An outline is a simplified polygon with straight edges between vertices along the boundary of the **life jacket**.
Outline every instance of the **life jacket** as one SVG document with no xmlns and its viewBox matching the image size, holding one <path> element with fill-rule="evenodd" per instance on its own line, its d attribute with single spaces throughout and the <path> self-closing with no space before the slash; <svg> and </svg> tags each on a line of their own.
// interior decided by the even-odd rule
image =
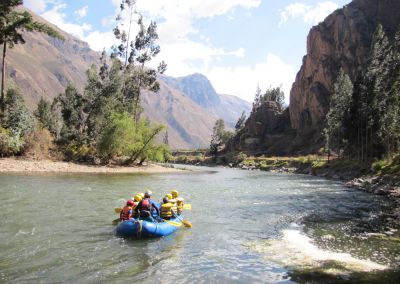
<svg viewBox="0 0 400 284">
<path fill-rule="evenodd" d="M 132 215 L 132 207 L 128 206 L 125 206 L 121 212 L 120 217 L 120 218 L 122 221 L 126 220 L 130 220 L 129 219 L 130 212 Z"/>
<path fill-rule="evenodd" d="M 172 217 L 172 212 L 171 208 L 173 207 L 173 204 L 169 202 L 167 203 L 165 203 L 161 205 L 161 210 L 160 217 L 164 219 L 168 219 Z"/>
<path fill-rule="evenodd" d="M 139 216 L 142 218 L 147 218 L 151 216 L 151 205 L 150 200 L 146 198 L 141 201 L 138 206 L 139 206 Z"/>
<path fill-rule="evenodd" d="M 143 199 L 139 204 L 140 205 L 139 210 L 142 211 L 150 211 L 151 209 L 151 207 L 150 200 L 146 198 L 147 199 Z"/>
<path fill-rule="evenodd" d="M 180 197 L 178 197 L 176 198 L 177 204 L 177 212 L 180 216 L 181 212 L 182 214 L 184 202 L 184 198 Z"/>
<path fill-rule="evenodd" d="M 177 204 L 177 200 L 175 199 L 170 199 L 169 202 L 172 203 L 172 208 L 171 208 L 176 214 L 178 210 Z"/>
</svg>

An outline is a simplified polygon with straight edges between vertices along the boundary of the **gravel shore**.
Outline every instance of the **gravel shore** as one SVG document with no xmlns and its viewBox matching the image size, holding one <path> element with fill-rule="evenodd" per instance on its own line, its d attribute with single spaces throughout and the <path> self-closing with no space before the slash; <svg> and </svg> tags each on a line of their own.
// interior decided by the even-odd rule
<svg viewBox="0 0 400 284">
<path fill-rule="evenodd" d="M 142 166 L 132 166 L 128 167 L 116 166 L 105 166 L 85 165 L 65 162 L 46 160 L 30 160 L 7 158 L 0 158 L 0 173 L 150 173 L 162 173 L 177 172 L 182 171 L 178 169 L 165 167 L 155 164 L 150 164 Z"/>
</svg>

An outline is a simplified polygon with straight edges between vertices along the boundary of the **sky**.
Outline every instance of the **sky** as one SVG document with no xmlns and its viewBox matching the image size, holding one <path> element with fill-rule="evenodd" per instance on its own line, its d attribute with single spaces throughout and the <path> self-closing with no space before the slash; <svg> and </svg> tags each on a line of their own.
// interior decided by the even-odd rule
<svg viewBox="0 0 400 284">
<path fill-rule="evenodd" d="M 310 28 L 320 22 L 333 11 L 348 4 L 351 0 L 186 0 L 137 0 L 136 5 L 146 22 L 156 21 L 161 51 L 151 63 L 151 67 L 156 67 L 163 59 L 168 65 L 165 75 L 177 77 L 198 73 L 206 75 L 218 93 L 237 96 L 252 103 L 258 85 L 263 92 L 270 87 L 282 86 L 288 104 L 290 89 L 301 66 L 303 56 L 306 54 L 306 39 Z M 58 27 L 86 42 L 96 51 L 108 50 L 116 42 L 112 31 L 116 24 L 115 18 L 119 13 L 120 0 L 25 0 L 24 5 Z M 127 31 L 128 17 L 123 16 L 124 27 Z M 132 38 L 138 30 L 132 29 Z"/>
</svg>

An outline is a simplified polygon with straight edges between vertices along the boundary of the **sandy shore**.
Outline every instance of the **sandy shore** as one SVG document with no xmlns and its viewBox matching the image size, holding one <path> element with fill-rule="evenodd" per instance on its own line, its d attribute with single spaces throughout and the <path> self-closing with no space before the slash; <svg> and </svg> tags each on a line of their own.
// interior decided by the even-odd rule
<svg viewBox="0 0 400 284">
<path fill-rule="evenodd" d="M 137 167 L 121 167 L 117 166 L 113 167 L 107 166 L 100 166 L 82 165 L 73 163 L 45 160 L 29 160 L 6 158 L 2 158 L 0 161 L 0 172 L 5 173 L 12 173 L 10 172 L 19 173 L 147 173 L 151 174 L 156 173 L 161 173 L 180 172 L 181 170 L 173 168 L 162 167 L 161 165 L 153 164 Z"/>
</svg>

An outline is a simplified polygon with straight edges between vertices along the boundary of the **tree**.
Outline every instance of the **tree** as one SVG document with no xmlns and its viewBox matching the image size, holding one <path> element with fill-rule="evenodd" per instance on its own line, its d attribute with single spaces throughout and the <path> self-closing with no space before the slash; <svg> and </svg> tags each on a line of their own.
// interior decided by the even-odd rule
<svg viewBox="0 0 400 284">
<path fill-rule="evenodd" d="M 255 94 L 254 102 L 253 103 L 252 112 L 255 112 L 258 107 L 260 106 L 261 100 L 261 90 L 259 86 L 259 85 L 258 83 L 257 88 Z"/>
<path fill-rule="evenodd" d="M 162 125 L 151 125 L 149 119 L 142 119 L 136 124 L 127 112 L 122 113 L 114 113 L 111 118 L 110 122 L 103 132 L 97 149 L 105 161 L 109 161 L 113 156 L 128 156 L 127 163 L 132 163 L 139 159 L 139 164 L 142 164 L 146 159 L 155 158 L 162 160 L 160 157 L 166 157 L 169 150 L 165 145 L 158 145 L 154 142 L 156 137 L 165 127 Z"/>
<path fill-rule="evenodd" d="M 85 98 L 80 94 L 78 92 L 75 87 L 70 83 L 67 87 L 64 93 L 55 98 L 55 104 L 59 106 L 61 111 L 63 121 L 63 125 L 60 134 L 62 142 L 67 143 L 65 144 L 74 143 L 80 145 L 84 144 L 87 140 L 86 131 L 86 120 L 87 116 L 84 110 L 87 102 Z"/>
<path fill-rule="evenodd" d="M 33 21 L 31 14 L 26 11 L 15 11 L 16 7 L 23 4 L 23 0 L 2 0 L 0 7 L 0 44 L 3 48 L 2 57 L 2 67 L 1 92 L 0 105 L 1 117 L 4 117 L 5 105 L 4 99 L 5 81 L 5 63 L 7 44 L 10 49 L 16 44 L 24 44 L 25 41 L 22 35 L 22 31 L 35 31 L 45 33 L 53 37 L 63 40 L 63 36 L 54 29 L 46 24 Z"/>
<path fill-rule="evenodd" d="M 361 160 L 364 161 L 382 154 L 381 139 L 380 134 L 381 122 L 380 118 L 386 111 L 388 95 L 386 86 L 387 82 L 389 66 L 388 57 L 390 52 L 388 40 L 381 25 L 378 25 L 373 35 L 370 54 L 360 87 L 360 91 L 358 96 L 359 102 L 359 127 L 361 155 Z"/>
<path fill-rule="evenodd" d="M 54 116 L 52 112 L 51 104 L 46 100 L 42 97 L 41 98 L 37 106 L 37 108 L 34 112 L 34 115 L 42 125 L 44 128 L 48 129 L 51 133 L 55 134 L 56 133 L 56 129 L 55 122 L 53 118 Z"/>
<path fill-rule="evenodd" d="M 138 122 L 141 113 L 140 100 L 141 90 L 146 89 L 155 92 L 159 91 L 159 84 L 156 79 L 157 72 L 161 74 L 166 70 L 166 64 L 162 61 L 156 70 L 145 66 L 150 61 L 160 52 L 160 48 L 156 41 L 158 38 L 156 22 L 151 21 L 147 28 L 144 24 L 142 15 L 138 15 L 137 23 L 139 28 L 139 32 L 136 36 L 134 41 L 130 41 L 132 23 L 136 13 L 134 8 L 137 1 L 129 0 L 122 0 L 120 6 L 121 12 L 116 19 L 121 22 L 123 10 L 128 9 L 129 21 L 128 31 L 123 30 L 121 25 L 114 28 L 114 35 L 120 42 L 119 46 L 114 47 L 113 58 L 117 57 L 124 60 L 123 71 L 124 76 L 122 90 L 124 103 L 132 104 L 132 111 L 135 122 Z"/>
<path fill-rule="evenodd" d="M 281 87 L 281 86 L 273 88 L 271 86 L 261 97 L 260 99 L 261 103 L 264 102 L 269 101 L 276 102 L 281 109 L 285 108 L 284 107 L 284 93 Z"/>
<path fill-rule="evenodd" d="M 340 156 L 341 151 L 347 146 L 347 141 L 344 139 L 345 127 L 344 121 L 349 114 L 352 101 L 353 85 L 348 75 L 344 73 L 343 69 L 340 69 L 337 79 L 333 86 L 333 93 L 330 99 L 330 107 L 326 117 L 326 126 L 324 130 L 325 137 L 326 143 L 326 148 L 328 152 L 328 156 L 329 158 L 330 151 L 333 150 L 337 151 Z"/>
<path fill-rule="evenodd" d="M 244 126 L 246 121 L 246 115 L 244 111 L 243 111 L 241 115 L 235 125 L 235 131 L 236 133 L 240 131 Z"/>
<path fill-rule="evenodd" d="M 218 151 L 218 147 L 219 147 L 227 143 L 229 139 L 233 137 L 233 133 L 225 130 L 225 124 L 223 119 L 218 119 L 215 123 L 213 128 L 213 132 L 211 138 L 210 144 L 210 148 L 209 150 L 211 154 L 216 155 Z"/>
</svg>

